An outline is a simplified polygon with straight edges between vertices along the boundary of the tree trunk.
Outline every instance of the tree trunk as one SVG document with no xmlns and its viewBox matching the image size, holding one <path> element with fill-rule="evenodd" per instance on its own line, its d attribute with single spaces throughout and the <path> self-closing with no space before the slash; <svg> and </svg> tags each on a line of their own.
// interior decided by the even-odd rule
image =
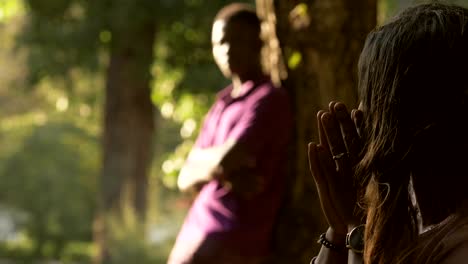
<svg viewBox="0 0 468 264">
<path fill-rule="evenodd" d="M 123 206 L 129 206 L 136 214 L 142 224 L 144 220 L 147 202 L 148 171 L 152 156 L 152 144 L 154 132 L 154 109 L 150 97 L 150 68 L 153 61 L 153 49 L 155 41 L 155 20 L 149 16 L 145 19 L 140 17 L 127 24 L 120 24 L 112 28 L 112 40 L 110 50 L 110 60 L 107 73 L 106 93 L 106 100 L 104 112 L 103 151 L 103 165 L 101 175 L 99 199 L 101 211 L 95 223 L 95 239 L 100 248 L 97 263 L 111 263 L 111 257 L 108 250 L 109 228 L 107 220 L 110 217 L 121 217 Z"/>
<path fill-rule="evenodd" d="M 119 210 L 122 204 L 121 200 L 125 184 L 129 185 L 131 206 L 135 208 L 138 214 L 143 217 L 146 206 L 146 191 L 147 171 L 151 156 L 152 139 L 154 128 L 153 106 L 150 99 L 150 80 L 149 75 L 153 48 L 154 32 L 148 30 L 138 37 L 137 44 L 129 43 L 127 47 L 123 46 L 113 48 L 111 52 L 110 64 L 108 70 L 106 92 L 104 135 L 104 160 L 102 174 L 101 190 L 103 194 L 103 207 L 107 210 L 115 209 Z"/>
<path fill-rule="evenodd" d="M 327 225 L 322 215 L 313 179 L 308 169 L 307 150 L 308 142 L 317 141 L 316 126 L 316 114 L 318 110 L 327 108 L 329 101 L 338 100 L 346 103 L 349 108 L 357 108 L 357 63 L 366 35 L 376 24 L 376 0 L 317 0 L 313 1 L 257 0 L 257 9 L 260 16 L 266 20 L 266 29 L 274 28 L 282 53 L 277 51 L 269 54 L 273 61 L 282 60 L 287 62 L 287 78 L 283 84 L 289 91 L 292 96 L 296 124 L 295 131 L 295 142 L 292 152 L 291 184 L 287 205 L 283 208 L 277 228 L 275 242 L 278 254 L 275 259 L 280 263 L 307 263 L 318 251 L 317 239 L 320 233 L 326 231 Z M 274 51 L 275 45 L 270 42 L 273 37 L 270 30 L 267 36 Z"/>
</svg>

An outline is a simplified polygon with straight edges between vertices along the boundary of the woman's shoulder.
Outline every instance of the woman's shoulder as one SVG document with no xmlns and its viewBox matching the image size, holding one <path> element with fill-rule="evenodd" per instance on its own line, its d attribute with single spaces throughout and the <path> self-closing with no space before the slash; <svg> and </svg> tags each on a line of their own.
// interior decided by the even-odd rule
<svg viewBox="0 0 468 264">
<path fill-rule="evenodd" d="M 421 235 L 420 240 L 413 256 L 414 260 L 412 263 L 439 263 L 443 264 L 462 263 L 468 263 L 468 217 L 458 214 L 453 214 L 440 223 L 434 226 L 429 230 Z"/>
<path fill-rule="evenodd" d="M 468 236 L 467 238 L 464 242 L 460 243 L 454 248 L 448 252 L 444 259 L 439 263 L 442 264 L 453 264 L 468 263 Z"/>
<path fill-rule="evenodd" d="M 439 263 L 445 264 L 460 263 L 468 263 L 468 218 L 464 217 L 464 218 L 459 220 L 458 225 L 454 225 L 452 231 L 445 237 L 441 240 L 442 247 L 440 249 L 444 252 L 444 256 Z"/>
</svg>

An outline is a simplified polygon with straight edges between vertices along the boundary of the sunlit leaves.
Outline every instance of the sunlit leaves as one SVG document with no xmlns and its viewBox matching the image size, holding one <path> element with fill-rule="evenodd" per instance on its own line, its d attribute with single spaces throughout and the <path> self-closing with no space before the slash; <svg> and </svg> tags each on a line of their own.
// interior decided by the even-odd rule
<svg viewBox="0 0 468 264">
<path fill-rule="evenodd" d="M 103 43 L 99 40 L 99 34 L 105 27 L 104 16 L 95 17 L 93 11 L 88 8 L 92 5 L 86 0 L 48 0 L 42 1 L 26 0 L 28 13 L 23 22 L 23 29 L 18 38 L 18 46 L 27 50 L 28 65 L 29 70 L 27 76 L 30 83 L 35 84 L 41 81 L 42 78 L 51 76 L 66 79 L 70 77 L 70 72 L 76 67 L 80 67 L 91 72 L 98 72 L 102 67 L 100 59 L 102 51 L 101 47 Z"/>
<path fill-rule="evenodd" d="M 183 70 L 172 69 L 163 64 L 156 62 L 153 68 L 152 72 L 154 79 L 153 87 L 151 95 L 152 101 L 156 104 L 161 104 L 166 101 L 170 98 L 172 98 L 172 94 L 174 89 L 180 82 L 184 74 Z"/>
<path fill-rule="evenodd" d="M 66 97 L 63 96 L 58 98 L 55 105 L 58 112 L 63 112 L 67 110 L 69 105 L 69 101 L 67 97 Z"/>
<path fill-rule="evenodd" d="M 190 148 L 192 140 L 196 135 L 197 130 L 203 116 L 208 110 L 211 101 L 204 94 L 195 94 L 184 92 L 174 97 L 174 89 L 179 85 L 185 73 L 183 70 L 172 69 L 163 63 L 156 61 L 152 71 L 155 78 L 152 91 L 152 99 L 155 105 L 159 107 L 160 111 L 162 117 L 172 123 L 175 127 L 170 130 L 178 128 L 178 133 L 169 133 L 162 135 L 160 130 L 160 138 L 175 142 L 167 150 L 171 154 L 162 154 L 167 158 L 161 160 L 161 180 L 166 187 L 175 188 L 176 186 L 177 175 Z M 171 128 L 163 126 L 167 122 L 163 122 L 159 125 L 162 130 Z M 178 150 L 173 151 L 174 147 Z"/>
<path fill-rule="evenodd" d="M 2 201 L 28 214 L 30 220 L 25 224 L 30 236 L 37 239 L 40 231 L 48 239 L 58 235 L 75 239 L 87 239 L 90 235 L 90 226 L 95 206 L 95 182 L 98 166 L 98 151 L 95 137 L 76 127 L 61 120 L 60 123 L 50 122 L 40 126 L 30 126 L 31 132 L 22 139 L 23 143 L 7 159 L 2 161 L 2 168 L 0 172 Z M 27 124 L 22 125 L 27 128 Z"/>
<path fill-rule="evenodd" d="M 0 1 L 0 23 L 5 22 L 7 22 L 10 18 L 15 16 L 20 15 L 24 12 L 24 8 L 23 4 L 21 0 L 4 0 Z"/>
<path fill-rule="evenodd" d="M 162 104 L 160 109 L 162 117 L 167 118 L 165 119 L 170 119 L 172 116 L 174 112 L 174 104 L 170 102 L 167 101 Z"/>
<path fill-rule="evenodd" d="M 189 118 L 184 121 L 181 129 L 180 132 L 181 137 L 185 139 L 186 138 L 190 138 L 194 133 L 197 127 L 197 123 L 196 122 L 193 118 Z"/>
<path fill-rule="evenodd" d="M 112 37 L 112 33 L 110 31 L 106 30 L 102 30 L 99 34 L 99 38 L 102 43 L 109 43 L 111 41 Z"/>
<path fill-rule="evenodd" d="M 164 173 L 162 177 L 162 181 L 165 186 L 169 188 L 177 188 L 177 175 L 183 165 L 186 156 L 189 152 L 193 144 L 193 140 L 185 140 L 176 148 L 174 152 L 170 153 L 163 162 L 161 166 L 162 173 Z"/>
<path fill-rule="evenodd" d="M 290 56 L 288 60 L 288 67 L 293 70 L 298 67 L 302 60 L 302 56 L 300 52 L 296 51 L 294 51 Z"/>
<path fill-rule="evenodd" d="M 70 0 L 43 0 L 39 1 L 35 0 L 26 0 L 26 2 L 29 6 L 32 11 L 41 16 L 52 18 L 59 17 L 63 16 L 66 12 L 65 12 L 71 4 L 74 1 Z"/>
<path fill-rule="evenodd" d="M 289 16 L 289 20 L 292 27 L 292 28 L 296 30 L 303 29 L 309 26 L 311 19 L 308 12 L 308 5 L 305 3 L 300 3 L 297 5 L 290 11 Z"/>
</svg>

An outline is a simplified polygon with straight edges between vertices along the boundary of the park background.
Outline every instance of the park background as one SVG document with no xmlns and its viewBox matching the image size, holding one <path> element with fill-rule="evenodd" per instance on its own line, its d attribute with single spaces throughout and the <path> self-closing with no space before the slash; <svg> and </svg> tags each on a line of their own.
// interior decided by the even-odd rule
<svg viewBox="0 0 468 264">
<path fill-rule="evenodd" d="M 201 121 L 219 90 L 228 84 L 214 64 L 211 53 L 210 32 L 213 17 L 221 7 L 234 1 L 214 0 L 0 0 L 0 263 L 64 263 L 164 264 L 193 197 L 176 190 L 177 174 L 199 130 Z M 316 237 L 325 229 L 313 184 L 307 168 L 306 143 L 314 139 L 314 114 L 332 99 L 338 99 L 356 107 L 356 63 L 367 32 L 386 21 L 403 8 L 422 1 L 398 0 L 258 0 L 244 2 L 256 4 L 258 13 L 265 21 L 263 25 L 266 46 L 263 58 L 275 82 L 284 86 L 290 92 L 296 124 L 288 162 L 290 169 L 287 199 L 281 211 L 274 237 L 275 256 L 271 263 L 307 263 L 317 250 Z M 468 6 L 468 0 L 446 1 Z"/>
</svg>

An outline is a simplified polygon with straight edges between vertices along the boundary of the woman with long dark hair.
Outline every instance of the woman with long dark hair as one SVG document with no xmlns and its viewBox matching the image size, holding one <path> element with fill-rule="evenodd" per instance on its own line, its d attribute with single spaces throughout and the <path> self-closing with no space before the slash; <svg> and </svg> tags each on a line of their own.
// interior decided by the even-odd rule
<svg viewBox="0 0 468 264">
<path fill-rule="evenodd" d="M 391 21 L 369 33 L 359 63 L 359 81 L 360 107 L 349 114 L 344 104 L 332 101 L 329 111 L 321 111 L 317 114 L 321 142 L 309 144 L 309 160 L 312 173 L 316 182 L 324 214 L 331 228 L 318 239 L 322 247 L 317 257 L 313 260 L 316 264 L 329 263 L 456 263 L 468 263 L 468 10 L 461 7 L 436 3 L 417 6 L 407 9 Z"/>
</svg>

